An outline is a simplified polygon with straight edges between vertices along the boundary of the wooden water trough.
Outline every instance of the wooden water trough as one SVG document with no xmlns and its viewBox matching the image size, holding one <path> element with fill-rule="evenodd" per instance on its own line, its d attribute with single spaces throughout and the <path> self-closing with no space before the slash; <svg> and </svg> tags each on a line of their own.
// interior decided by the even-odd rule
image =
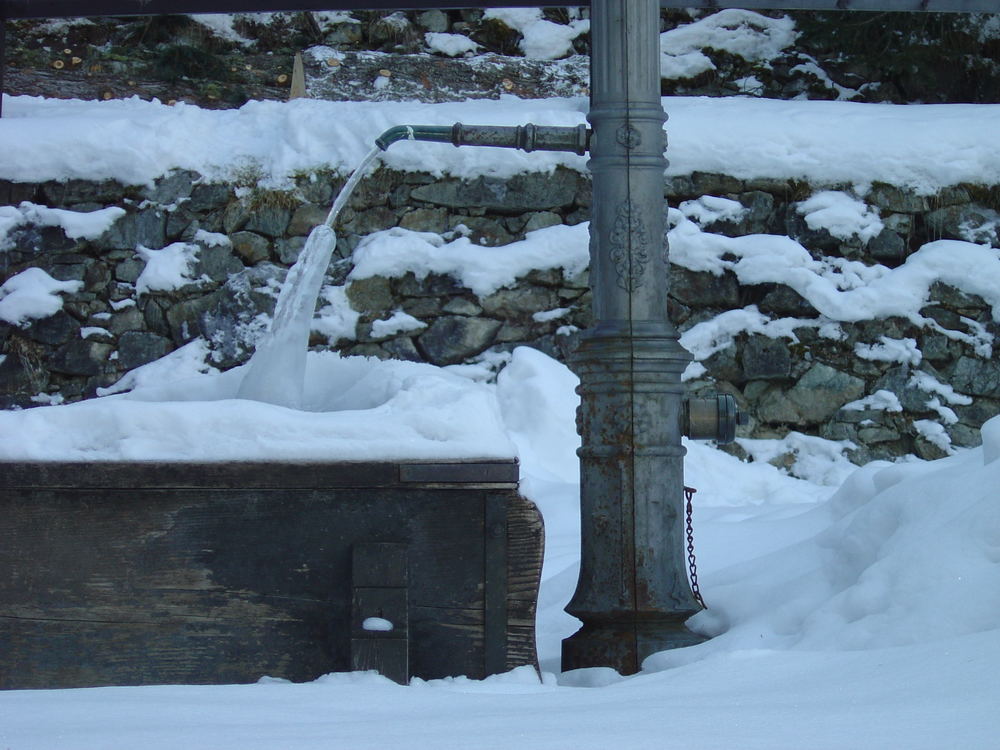
<svg viewBox="0 0 1000 750">
<path fill-rule="evenodd" d="M 396 680 L 464 675 L 477 678 L 527 664 L 535 665 L 534 618 L 542 556 L 543 528 L 537 509 L 517 493 L 518 466 L 514 461 L 493 462 L 267 463 L 85 463 L 29 462 L 0 464 L 0 688 L 11 689 L 179 683 L 190 684 L 253 682 L 266 675 L 302 682 L 336 670 L 375 669 Z"/>
</svg>

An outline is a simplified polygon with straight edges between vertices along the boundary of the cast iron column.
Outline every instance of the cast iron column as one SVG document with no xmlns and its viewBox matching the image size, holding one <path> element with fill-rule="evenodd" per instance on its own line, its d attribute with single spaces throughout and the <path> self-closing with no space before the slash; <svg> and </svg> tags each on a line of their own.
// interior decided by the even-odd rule
<svg viewBox="0 0 1000 750">
<path fill-rule="evenodd" d="M 607 665 L 626 675 L 637 671 L 645 657 L 660 650 L 693 644 L 703 640 L 684 627 L 684 621 L 699 610 L 686 578 L 683 534 L 682 372 L 692 357 L 678 343 L 678 333 L 667 316 L 668 256 L 665 234 L 664 171 L 666 165 L 658 58 L 659 8 L 658 0 L 593 0 L 591 7 L 591 172 L 594 180 L 591 228 L 591 283 L 596 326 L 584 333 L 571 362 L 581 381 L 578 428 L 582 436 L 581 465 L 582 561 L 579 582 L 567 611 L 583 621 L 583 628 L 563 642 L 563 670 Z"/>
</svg>

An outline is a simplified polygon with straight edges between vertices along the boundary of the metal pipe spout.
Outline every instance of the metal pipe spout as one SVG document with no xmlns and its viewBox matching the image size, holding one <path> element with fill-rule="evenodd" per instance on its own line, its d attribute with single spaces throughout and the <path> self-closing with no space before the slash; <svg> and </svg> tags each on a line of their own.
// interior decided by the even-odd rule
<svg viewBox="0 0 1000 750">
<path fill-rule="evenodd" d="M 457 123 L 451 126 L 400 125 L 388 129 L 375 140 L 375 144 L 384 151 L 395 142 L 402 140 L 412 140 L 451 143 L 456 146 L 485 146 L 520 149 L 526 152 L 539 151 L 561 151 L 585 155 L 589 150 L 590 130 L 584 125 L 573 127 L 525 125 L 521 126 L 482 126 Z"/>
</svg>

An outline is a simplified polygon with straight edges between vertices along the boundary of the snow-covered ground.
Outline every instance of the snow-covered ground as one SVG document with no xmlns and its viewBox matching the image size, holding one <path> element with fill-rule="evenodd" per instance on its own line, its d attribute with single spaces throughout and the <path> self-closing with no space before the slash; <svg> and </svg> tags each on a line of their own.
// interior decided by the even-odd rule
<svg viewBox="0 0 1000 750">
<path fill-rule="evenodd" d="M 135 458 L 189 450 L 199 434 L 223 435 L 229 452 L 247 448 L 235 438 L 244 419 L 267 420 L 284 456 L 295 448 L 361 445 L 370 435 L 351 432 L 361 426 L 371 431 L 376 452 L 395 429 L 398 452 L 433 434 L 493 455 L 521 454 L 523 491 L 538 503 L 546 520 L 547 543 L 538 621 L 542 680 L 529 668 L 477 682 L 458 677 L 400 687 L 374 674 L 334 674 L 300 685 L 267 679 L 251 686 L 110 688 L 0 692 L 0 747 L 16 750 L 92 749 L 129 747 L 222 750 L 333 748 L 768 748 L 996 748 L 1000 623 L 1000 417 L 984 427 L 984 446 L 939 461 L 871 464 L 856 471 L 823 441 L 792 435 L 782 446 L 798 451 L 800 480 L 762 461 L 746 464 L 707 445 L 689 444 L 686 481 L 697 487 L 696 525 L 702 588 L 711 608 L 689 621 L 692 628 L 715 637 L 700 646 L 651 656 L 638 676 L 623 678 L 602 668 L 559 674 L 559 641 L 574 631 L 578 623 L 562 611 L 576 583 L 579 533 L 573 376 L 565 367 L 535 350 L 519 349 L 494 386 L 426 366 L 311 355 L 306 391 L 320 411 L 306 412 L 230 399 L 244 370 L 191 376 L 183 367 L 161 368 L 159 382 L 93 402 L 3 414 L 0 430 L 29 443 L 39 435 L 82 434 L 98 459 L 111 443 L 124 441 Z M 65 450 L 58 441 L 47 444 L 53 458 Z M 764 455 L 776 446 L 747 442 Z"/>
<path fill-rule="evenodd" d="M 744 441 L 755 463 L 743 463 L 707 445 L 689 444 L 686 482 L 698 488 L 695 514 L 701 586 L 710 607 L 689 624 L 714 638 L 699 646 L 652 656 L 638 676 L 624 679 L 603 669 L 558 675 L 559 642 L 578 626 L 563 610 L 575 586 L 579 533 L 573 374 L 537 351 L 518 349 L 494 385 L 483 381 L 484 368 L 382 363 L 313 353 L 307 361 L 303 410 L 237 399 L 243 368 L 220 374 L 205 365 L 204 342 L 196 342 L 127 376 L 117 394 L 79 404 L 0 413 L 0 454 L 8 456 L 90 459 L 341 455 L 347 457 L 521 456 L 523 492 L 538 503 L 546 520 L 547 543 L 538 621 L 542 679 L 527 669 L 475 683 L 461 677 L 400 687 L 372 674 L 341 674 L 299 686 L 272 680 L 246 686 L 180 686 L 0 692 L 0 750 L 339 748 L 863 748 L 1000 748 L 1000 489 L 1000 417 L 983 427 L 984 445 L 934 462 L 878 463 L 856 470 L 840 454 L 842 445 L 794 434 L 781 441 Z M 215 180 L 253 173 L 275 187 L 316 166 L 346 172 L 363 157 L 373 135 L 394 124 L 470 122 L 564 124 L 582 123 L 586 102 L 569 100 L 417 104 L 257 103 L 222 113 L 136 101 L 100 103 L 7 98 L 1 129 L 0 178 L 29 181 L 78 177 L 147 183 L 172 168 L 192 168 Z M 841 231 L 874 231 L 877 220 L 858 200 L 875 180 L 908 185 L 925 194 L 958 182 L 1000 183 L 1000 160 L 994 139 L 1000 108 L 992 106 L 894 106 L 728 99 L 668 99 L 671 174 L 722 170 L 740 177 L 793 177 L 856 188 L 816 196 L 799 207 L 808 220 Z M 675 262 L 734 270 L 741 278 L 790 282 L 833 321 L 911 312 L 934 277 L 983 295 L 999 310 L 997 250 L 966 242 L 931 243 L 892 273 L 852 266 L 826 267 L 804 256 L 795 243 L 706 235 L 692 221 L 733 206 L 704 200 L 676 208 L 672 240 Z M 389 166 L 467 176 L 584 165 L 581 157 L 400 143 L 387 156 Z M 24 278 L 0 293 L 9 316 L 46 314 L 63 290 Z M 84 235 L 116 219 L 112 214 L 85 219 L 23 205 L 0 212 L 0 232 L 20 221 L 44 221 Z M 724 331 L 754 322 L 745 309 L 684 342 L 703 352 L 725 344 Z M 365 263 L 389 262 L 392 235 L 368 240 Z M 427 239 L 427 261 L 448 262 L 462 248 Z M 912 356 L 904 341 L 889 341 L 858 356 Z M 765 462 L 789 450 L 797 455 L 796 479 Z M 536 235 L 551 248 L 576 229 L 557 228 Z M 248 424 L 273 426 L 264 439 L 247 439 Z M 469 279 L 493 283 L 506 264 Z"/>
</svg>

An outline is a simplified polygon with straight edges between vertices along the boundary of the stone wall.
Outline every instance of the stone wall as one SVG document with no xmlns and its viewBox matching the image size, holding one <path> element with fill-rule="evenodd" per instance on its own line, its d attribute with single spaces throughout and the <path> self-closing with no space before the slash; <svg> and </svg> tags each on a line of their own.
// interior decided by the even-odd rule
<svg viewBox="0 0 1000 750">
<path fill-rule="evenodd" d="M 198 339 L 207 342 L 212 364 L 224 369 L 244 362 L 268 321 L 282 277 L 343 182 L 325 174 L 302 176 L 295 191 L 268 192 L 254 186 L 207 184 L 194 173 L 176 172 L 151 187 L 79 182 L 32 184 L 0 182 L 0 206 L 17 218 L 0 251 L 0 282 L 34 266 L 58 281 L 78 282 L 55 313 L 16 324 L 0 322 L 0 406 L 11 409 L 91 397 L 131 371 Z M 1000 411 L 1000 369 L 990 349 L 999 330 L 990 305 L 982 299 L 937 282 L 918 317 L 840 323 L 838 337 L 822 335 L 822 316 L 801 296 L 783 283 L 741 285 L 732 272 L 695 271 L 674 265 L 670 311 L 683 332 L 730 310 L 753 308 L 771 319 L 795 319 L 782 338 L 744 331 L 703 361 L 705 372 L 692 378 L 693 391 L 731 391 L 752 416 L 746 436 L 779 437 L 792 430 L 855 443 L 851 456 L 858 461 L 914 453 L 929 458 L 978 441 L 978 426 Z M 560 267 L 531 271 L 510 287 L 479 296 L 450 276 L 349 279 L 352 253 L 364 236 L 393 227 L 438 234 L 465 233 L 478 245 L 505 245 L 536 229 L 587 220 L 591 191 L 587 176 L 568 170 L 519 176 L 507 182 L 485 177 L 466 182 L 381 169 L 363 182 L 342 217 L 337 253 L 327 281 L 358 314 L 353 333 L 332 340 L 317 330 L 311 343 L 352 354 L 409 359 L 443 365 L 474 361 L 502 362 L 502 353 L 525 343 L 563 359 L 591 318 L 586 272 L 568 275 Z M 895 268 L 929 240 L 954 237 L 998 246 L 997 190 L 959 185 L 930 198 L 878 184 L 864 198 L 884 227 L 874 236 L 839 238 L 824 229 L 810 228 L 796 205 L 822 187 L 781 180 L 740 181 L 723 175 L 693 174 L 668 180 L 665 190 L 673 207 L 711 195 L 741 209 L 696 215 L 702 232 L 732 237 L 753 234 L 790 235 L 818 259 L 843 259 Z M 83 213 L 117 205 L 126 212 L 96 238 L 74 237 L 47 213 L 25 209 L 25 203 Z M 909 343 L 911 357 L 878 356 L 886 340 Z M 402 311 L 419 322 L 401 326 L 377 325 Z M 186 281 L 163 278 L 187 265 Z M 151 257 L 175 262 L 151 269 Z"/>
</svg>

